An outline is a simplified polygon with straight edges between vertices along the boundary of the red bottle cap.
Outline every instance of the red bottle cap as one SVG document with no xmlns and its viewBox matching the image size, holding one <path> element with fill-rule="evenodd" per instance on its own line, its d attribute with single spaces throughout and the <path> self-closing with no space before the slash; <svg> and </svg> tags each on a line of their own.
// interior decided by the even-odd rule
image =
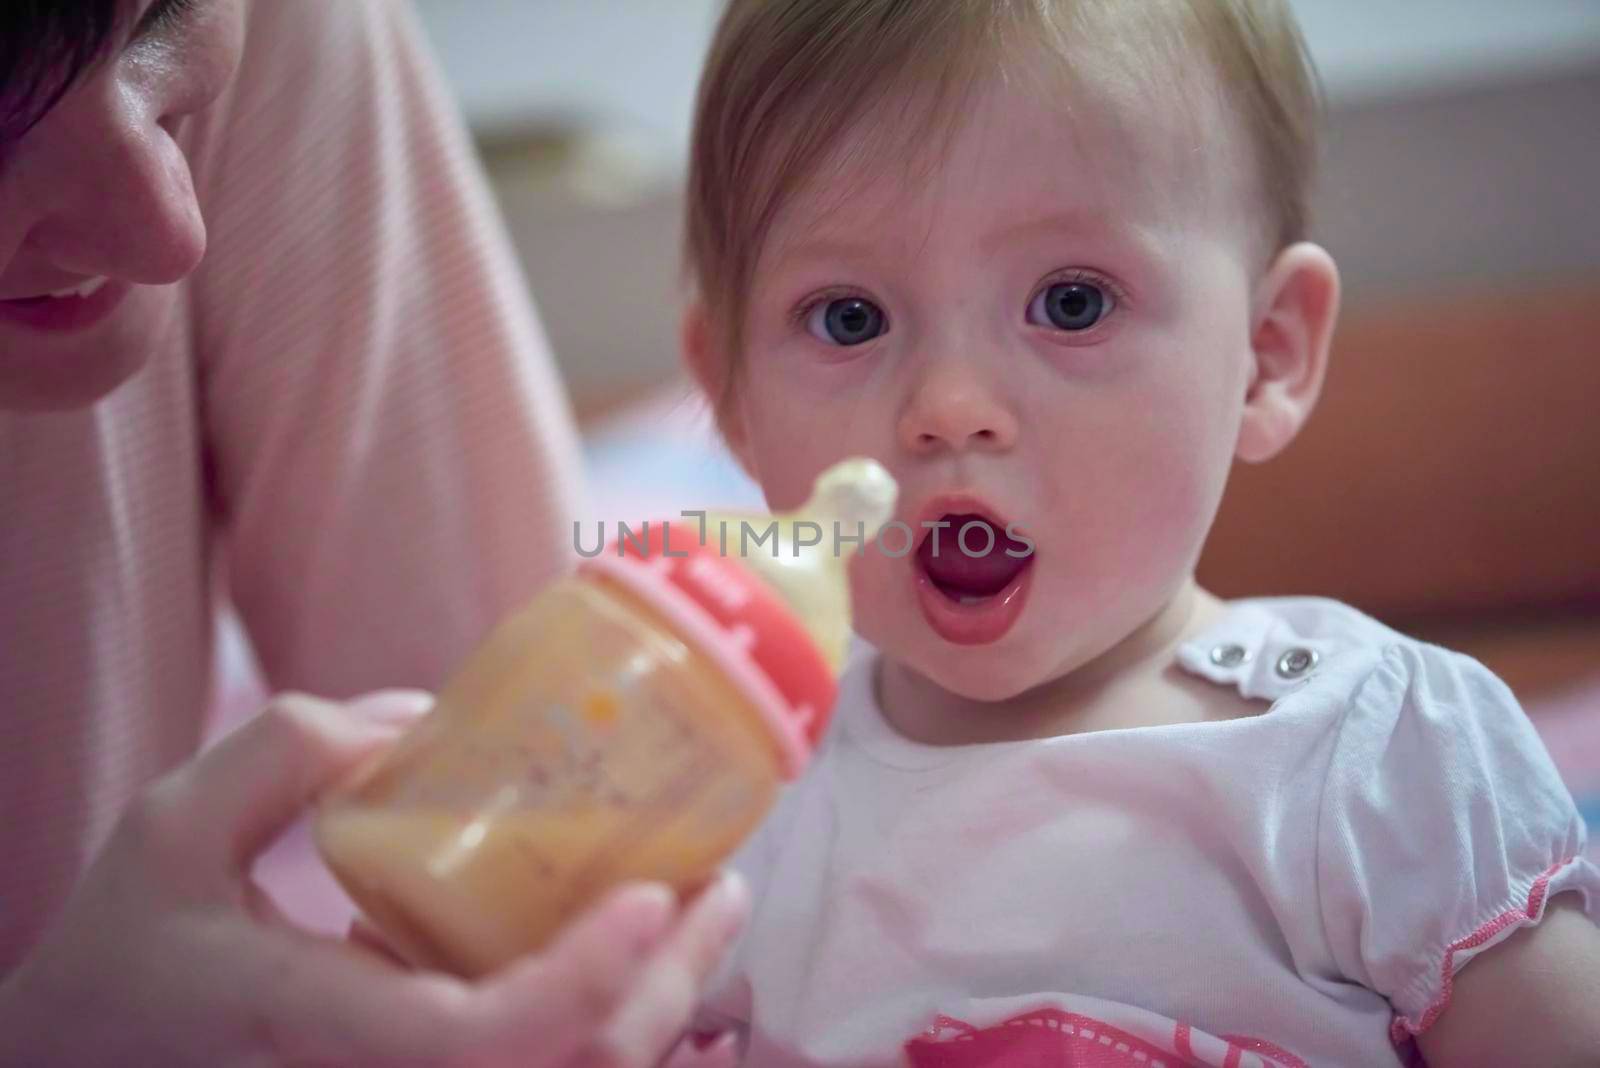
<svg viewBox="0 0 1600 1068">
<path fill-rule="evenodd" d="M 777 591 L 734 556 L 723 555 L 714 544 L 702 544 L 697 529 L 692 525 L 651 522 L 640 532 L 607 545 L 602 553 L 581 563 L 580 572 L 602 575 L 623 585 L 663 614 L 685 640 L 714 662 L 762 718 L 778 746 L 784 774 L 790 779 L 799 776 L 824 732 L 835 700 L 836 679 L 802 622 Z"/>
</svg>

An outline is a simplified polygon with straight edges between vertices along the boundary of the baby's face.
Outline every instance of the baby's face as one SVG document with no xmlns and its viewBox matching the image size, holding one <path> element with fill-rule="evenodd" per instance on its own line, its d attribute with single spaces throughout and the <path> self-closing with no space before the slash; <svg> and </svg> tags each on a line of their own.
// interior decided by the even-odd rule
<svg viewBox="0 0 1600 1068">
<path fill-rule="evenodd" d="M 773 507 L 803 502 L 816 473 L 843 456 L 870 455 L 885 464 L 901 484 L 898 517 L 926 544 L 898 558 L 872 546 L 852 565 L 858 630 L 888 655 L 955 694 L 999 700 L 1060 676 L 1108 649 L 1154 615 L 1187 583 L 1219 502 L 1234 451 L 1251 374 L 1251 240 L 1225 167 L 1208 163 L 1230 150 L 1189 131 L 1175 114 L 1162 119 L 995 85 L 979 95 L 939 166 L 917 172 L 885 159 L 817 182 L 790 203 L 764 249 L 752 290 L 733 433 Z M 1003 537 L 987 560 L 973 561 L 955 544 L 956 527 L 975 516 L 1018 528 L 1035 546 L 1026 560 L 1007 556 Z M 935 559 L 923 522 L 950 519 Z M 975 528 L 965 542 L 976 553 L 989 539 Z M 890 532 L 883 545 L 897 554 L 905 539 Z"/>
</svg>

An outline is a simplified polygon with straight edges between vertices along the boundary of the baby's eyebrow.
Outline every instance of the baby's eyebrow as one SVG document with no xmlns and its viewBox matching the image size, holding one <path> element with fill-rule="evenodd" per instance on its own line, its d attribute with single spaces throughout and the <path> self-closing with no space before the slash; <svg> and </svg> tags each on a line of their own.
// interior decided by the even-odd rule
<svg viewBox="0 0 1600 1068">
<path fill-rule="evenodd" d="M 1161 245 L 1149 228 L 1133 224 L 1101 208 L 1073 207 L 997 226 L 979 241 L 978 250 L 983 256 L 995 256 L 1008 246 L 1045 236 L 1081 243 L 1091 243 L 1098 249 L 1110 248 L 1147 256 L 1155 256 Z M 856 240 L 835 229 L 798 237 L 775 249 L 781 262 L 788 268 L 810 264 L 862 263 L 880 259 L 889 254 L 882 240 Z"/>
<path fill-rule="evenodd" d="M 1008 245 L 1045 234 L 1094 242 L 1130 246 L 1145 253 L 1156 247 L 1152 237 L 1144 228 L 1115 219 L 1105 210 L 1085 208 L 1070 208 L 998 227 L 983 238 L 979 245 L 980 251 L 986 255 L 993 255 Z"/>
<path fill-rule="evenodd" d="M 831 238 L 816 238 L 785 243 L 779 247 L 782 262 L 790 266 L 809 263 L 830 264 L 842 261 L 859 262 L 883 255 L 881 245 L 873 242 Z"/>
</svg>

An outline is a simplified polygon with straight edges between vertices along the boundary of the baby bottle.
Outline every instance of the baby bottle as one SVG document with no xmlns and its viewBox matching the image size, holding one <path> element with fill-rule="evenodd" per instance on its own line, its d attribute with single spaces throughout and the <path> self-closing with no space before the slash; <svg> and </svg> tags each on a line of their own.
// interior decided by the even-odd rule
<svg viewBox="0 0 1600 1068">
<path fill-rule="evenodd" d="M 706 515 L 629 530 L 496 629 L 439 694 L 435 709 L 396 744 L 321 801 L 313 829 L 319 849 L 332 872 L 396 950 L 415 964 L 475 978 L 545 945 L 560 928 L 615 884 L 638 879 L 663 882 L 686 894 L 701 888 L 763 818 L 783 781 L 798 775 L 826 724 L 851 628 L 845 545 L 859 546 L 891 516 L 897 489 L 890 475 L 873 460 L 848 460 L 824 472 L 801 510 L 781 516 Z"/>
</svg>

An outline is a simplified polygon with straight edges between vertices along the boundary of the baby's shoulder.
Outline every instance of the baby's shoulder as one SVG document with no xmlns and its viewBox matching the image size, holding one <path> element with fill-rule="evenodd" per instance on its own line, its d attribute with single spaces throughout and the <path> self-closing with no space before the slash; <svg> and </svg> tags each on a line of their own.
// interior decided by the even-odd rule
<svg viewBox="0 0 1600 1068">
<path fill-rule="evenodd" d="M 1290 686 L 1274 710 L 1322 726 L 1329 743 L 1325 800 L 1367 798 L 1372 794 L 1434 790 L 1437 797 L 1471 796 L 1475 790 L 1498 790 L 1510 801 L 1523 795 L 1559 809 L 1560 782 L 1534 728 L 1507 684 L 1473 657 L 1404 634 L 1347 605 L 1324 598 L 1265 598 L 1232 604 L 1236 612 L 1253 613 L 1266 656 L 1275 684 Z M 1309 662 L 1300 683 L 1287 685 L 1284 675 Z"/>
<path fill-rule="evenodd" d="M 1249 597 L 1227 602 L 1224 620 L 1240 619 L 1245 630 L 1254 632 L 1263 645 L 1299 645 L 1317 650 L 1331 659 L 1341 659 L 1360 654 L 1381 655 L 1393 646 L 1405 644 L 1426 644 L 1384 623 L 1353 606 L 1331 598 L 1306 596 Z"/>
<path fill-rule="evenodd" d="M 1360 781 L 1389 772 L 1415 777 L 1425 765 L 1446 776 L 1483 763 L 1475 756 L 1490 747 L 1532 755 L 1540 748 L 1536 733 L 1508 686 L 1484 665 L 1467 655 L 1407 635 L 1350 606 L 1328 598 L 1276 597 L 1234 601 L 1211 631 L 1179 652 L 1184 667 L 1221 685 L 1233 685 L 1242 696 L 1271 702 L 1268 711 L 1256 717 L 1255 731 L 1273 734 L 1278 748 L 1292 743 L 1321 755 L 1300 765 L 1303 771 Z"/>
<path fill-rule="evenodd" d="M 1439 684 L 1453 683 L 1472 691 L 1477 703 L 1515 703 L 1508 690 L 1485 666 L 1467 655 L 1412 637 L 1349 605 L 1328 597 L 1255 597 L 1230 602 L 1222 622 L 1187 655 L 1190 662 L 1200 659 L 1224 670 L 1232 660 L 1241 672 L 1241 688 L 1255 691 L 1254 696 L 1359 709 L 1397 708 L 1432 694 Z"/>
</svg>

